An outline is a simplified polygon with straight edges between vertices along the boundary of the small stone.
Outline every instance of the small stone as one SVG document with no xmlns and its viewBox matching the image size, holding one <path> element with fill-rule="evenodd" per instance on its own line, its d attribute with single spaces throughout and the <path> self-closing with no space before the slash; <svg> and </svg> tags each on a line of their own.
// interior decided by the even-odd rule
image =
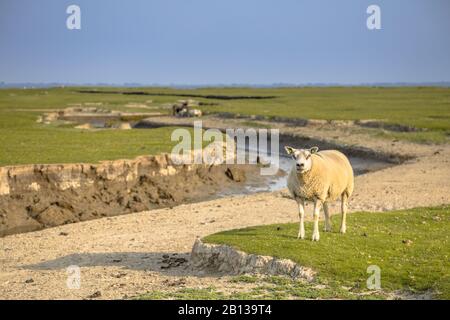
<svg viewBox="0 0 450 320">
<path fill-rule="evenodd" d="M 68 233 L 66 232 L 60 232 L 59 235 L 62 236 L 68 236 Z"/>
<path fill-rule="evenodd" d="M 25 283 L 34 283 L 34 279 L 30 278 L 28 279 L 27 280 L 26 278 Z"/>
<path fill-rule="evenodd" d="M 402 239 L 402 243 L 403 243 L 409 246 L 414 242 L 408 239 L 404 239 L 403 241 Z"/>
<path fill-rule="evenodd" d="M 100 297 L 102 295 L 101 292 L 102 291 L 97 291 L 92 294 L 87 297 L 91 299 Z"/>
<path fill-rule="evenodd" d="M 121 259 L 113 259 L 112 261 L 115 263 L 121 262 L 123 260 Z"/>
<path fill-rule="evenodd" d="M 118 272 L 120 273 L 112 274 L 112 277 L 117 278 L 121 278 L 127 275 L 127 273 L 123 272 Z"/>
<path fill-rule="evenodd" d="M 168 279 L 164 280 L 163 283 L 164 285 L 172 287 L 177 286 L 177 287 L 182 286 L 184 286 L 186 284 L 186 280 L 182 278 L 171 281 L 171 280 Z"/>
<path fill-rule="evenodd" d="M 368 237 L 368 234 L 364 232 L 362 235 L 364 237 Z"/>
<path fill-rule="evenodd" d="M 225 173 L 227 177 L 236 182 L 241 182 L 245 181 L 245 172 L 242 170 L 238 170 L 237 168 L 231 167 L 227 169 L 227 170 Z"/>
<path fill-rule="evenodd" d="M 310 282 L 314 279 L 315 272 L 308 268 L 298 265 L 292 261 L 285 259 L 279 259 L 263 256 L 253 255 L 238 251 L 226 245 L 218 245 L 204 244 L 197 238 L 192 249 L 190 263 L 193 267 L 198 275 L 206 270 L 216 270 L 224 273 L 228 273 L 236 274 L 258 272 L 274 275 L 286 275 L 294 278 L 299 277 L 303 278 Z"/>
</svg>

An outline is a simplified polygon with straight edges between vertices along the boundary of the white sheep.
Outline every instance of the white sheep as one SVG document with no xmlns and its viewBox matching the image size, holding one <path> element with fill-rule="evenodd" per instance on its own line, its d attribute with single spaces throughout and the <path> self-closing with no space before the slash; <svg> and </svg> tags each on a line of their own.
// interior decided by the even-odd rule
<svg viewBox="0 0 450 320">
<path fill-rule="evenodd" d="M 305 201 L 310 201 L 314 202 L 314 209 L 313 213 L 314 221 L 314 228 L 312 238 L 313 241 L 318 241 L 320 236 L 319 233 L 318 222 L 321 206 L 323 206 L 325 217 L 325 231 L 331 231 L 331 224 L 328 203 L 335 200 L 340 196 L 341 202 L 342 221 L 340 230 L 341 234 L 346 232 L 346 220 L 347 202 L 353 191 L 354 185 L 354 179 L 353 170 L 349 161 L 345 155 L 338 151 L 334 150 L 327 150 L 318 152 L 318 147 L 314 147 L 310 149 L 296 149 L 285 145 L 285 150 L 295 161 L 295 165 L 290 172 L 288 178 L 288 187 L 291 194 L 298 204 L 299 208 L 300 224 L 299 229 L 298 238 L 304 239 L 305 234 L 304 225 L 304 205 Z"/>
</svg>

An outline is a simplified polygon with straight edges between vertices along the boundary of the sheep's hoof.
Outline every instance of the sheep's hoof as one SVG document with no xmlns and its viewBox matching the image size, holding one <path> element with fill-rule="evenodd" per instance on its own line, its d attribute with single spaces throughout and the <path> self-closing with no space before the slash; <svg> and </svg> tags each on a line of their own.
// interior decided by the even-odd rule
<svg viewBox="0 0 450 320">
<path fill-rule="evenodd" d="M 313 234 L 312 239 L 312 241 L 319 241 L 319 237 L 320 238 L 319 234 Z"/>
<path fill-rule="evenodd" d="M 298 233 L 297 239 L 304 239 L 305 236 L 305 232 L 304 227 L 300 227 Z"/>
<path fill-rule="evenodd" d="M 340 232 L 340 233 L 345 234 L 346 232 L 346 228 L 345 227 L 341 227 Z"/>
<path fill-rule="evenodd" d="M 330 227 L 325 227 L 324 230 L 324 232 L 332 232 L 332 228 Z"/>
</svg>

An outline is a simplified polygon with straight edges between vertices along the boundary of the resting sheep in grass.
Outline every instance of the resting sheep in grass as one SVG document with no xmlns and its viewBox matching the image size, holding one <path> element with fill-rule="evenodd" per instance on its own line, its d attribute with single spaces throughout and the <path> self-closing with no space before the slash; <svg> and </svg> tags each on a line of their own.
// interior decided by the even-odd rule
<svg viewBox="0 0 450 320">
<path fill-rule="evenodd" d="M 318 222 L 321 206 L 323 206 L 325 217 L 325 231 L 331 231 L 331 224 L 328 203 L 335 200 L 340 196 L 341 202 L 342 221 L 340 232 L 345 234 L 346 230 L 346 220 L 347 202 L 353 191 L 354 183 L 353 170 L 347 157 L 339 151 L 333 150 L 327 150 L 318 152 L 318 147 L 314 147 L 310 149 L 296 149 L 286 145 L 285 150 L 295 161 L 295 165 L 290 172 L 288 178 L 288 187 L 291 194 L 298 204 L 299 208 L 300 223 L 298 237 L 303 239 L 305 235 L 304 224 L 304 205 L 305 201 L 312 201 L 314 204 L 314 228 L 312 238 L 313 241 L 319 241 L 319 233 Z"/>
</svg>

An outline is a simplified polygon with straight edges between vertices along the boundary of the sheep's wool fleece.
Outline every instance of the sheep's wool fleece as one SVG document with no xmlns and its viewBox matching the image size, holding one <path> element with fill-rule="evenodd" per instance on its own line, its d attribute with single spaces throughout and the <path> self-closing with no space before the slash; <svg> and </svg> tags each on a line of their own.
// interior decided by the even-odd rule
<svg viewBox="0 0 450 320">
<path fill-rule="evenodd" d="M 312 201 L 317 198 L 322 201 L 331 200 L 335 200 L 344 193 L 349 197 L 352 193 L 354 184 L 353 174 L 353 170 L 347 157 L 339 151 L 333 150 L 325 150 L 311 155 L 312 165 L 311 169 L 304 173 L 297 173 L 295 166 L 292 169 L 288 177 L 288 187 L 293 196 Z"/>
</svg>

